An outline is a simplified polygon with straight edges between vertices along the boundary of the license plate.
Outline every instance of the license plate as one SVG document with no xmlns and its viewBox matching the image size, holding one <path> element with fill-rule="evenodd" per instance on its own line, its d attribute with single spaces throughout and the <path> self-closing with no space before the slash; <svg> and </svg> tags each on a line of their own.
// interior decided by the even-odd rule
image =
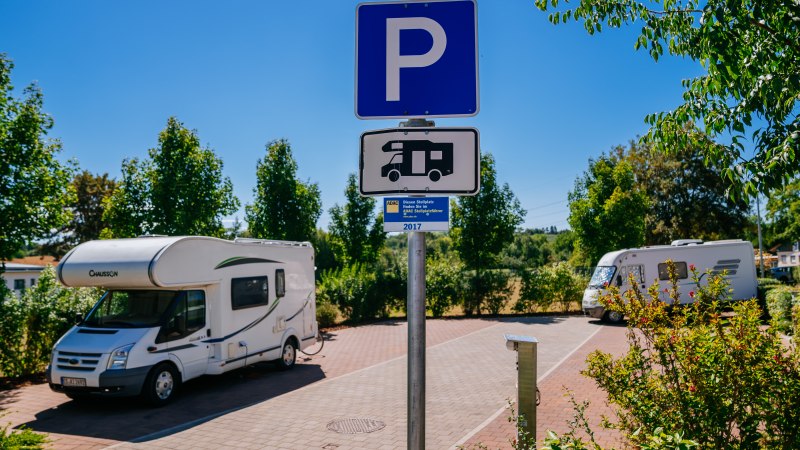
<svg viewBox="0 0 800 450">
<path fill-rule="evenodd" d="M 62 377 L 62 385 L 72 387 L 85 387 L 86 385 L 86 379 L 82 378 Z"/>
</svg>

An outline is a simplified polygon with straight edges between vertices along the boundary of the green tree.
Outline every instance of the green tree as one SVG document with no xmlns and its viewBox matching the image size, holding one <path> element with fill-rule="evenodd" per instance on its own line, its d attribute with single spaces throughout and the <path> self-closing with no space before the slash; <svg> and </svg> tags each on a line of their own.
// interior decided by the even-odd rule
<svg viewBox="0 0 800 450">
<path fill-rule="evenodd" d="M 697 147 L 684 147 L 670 153 L 655 150 L 650 146 L 631 142 L 628 149 L 618 146 L 614 153 L 631 164 L 635 177 L 635 186 L 649 197 L 649 205 L 645 217 L 645 243 L 649 245 L 666 244 L 676 239 L 693 238 L 708 240 L 742 238 L 751 224 L 749 217 L 749 207 L 746 202 L 729 197 L 721 180 L 723 168 L 713 161 L 706 162 Z"/>
<path fill-rule="evenodd" d="M 589 169 L 575 182 L 575 190 L 569 193 L 570 207 L 569 223 L 575 234 L 577 251 L 583 256 L 583 265 L 594 265 L 606 252 L 618 249 L 636 247 L 644 243 L 645 224 L 644 220 L 648 202 L 646 194 L 636 188 L 633 171 L 629 163 L 604 156 L 595 161 L 590 160 Z"/>
<path fill-rule="evenodd" d="M 652 126 L 645 139 L 654 142 L 661 150 L 700 146 L 706 159 L 719 164 L 725 180 L 737 191 L 742 187 L 746 196 L 751 196 L 760 188 L 763 193 L 781 185 L 800 172 L 797 156 L 800 152 L 800 44 L 800 8 L 791 1 L 700 0 L 665 0 L 645 3 L 633 0 L 583 0 L 570 9 L 564 9 L 558 0 L 536 0 L 535 4 L 542 11 L 551 10 L 550 21 L 555 24 L 573 20 L 582 22 L 589 34 L 602 31 L 603 24 L 616 29 L 625 25 L 642 27 L 634 48 L 647 50 L 656 62 L 664 53 L 689 58 L 700 63 L 707 73 L 692 79 L 683 80 L 683 103 L 673 110 L 651 115 L 645 119 Z M 752 136 L 753 156 L 746 152 L 746 133 Z M 696 127 L 702 127 L 704 134 L 695 133 Z"/>
<path fill-rule="evenodd" d="M 551 246 L 547 236 L 545 234 L 528 229 L 520 232 L 515 233 L 513 241 L 501 251 L 500 262 L 503 267 L 516 270 L 522 270 L 533 267 L 539 267 L 548 263 L 553 255 Z"/>
<path fill-rule="evenodd" d="M 148 175 L 151 170 L 149 161 L 140 161 L 136 158 L 122 160 L 122 178 L 114 192 L 105 202 L 105 210 L 102 219 L 108 223 L 108 227 L 101 232 L 101 237 L 105 238 L 118 237 L 134 237 L 142 235 L 152 230 L 151 216 L 152 212 L 151 193 L 151 186 Z"/>
<path fill-rule="evenodd" d="M 41 253 L 49 254 L 59 258 L 76 245 L 83 242 L 100 238 L 102 230 L 108 227 L 109 223 L 102 218 L 107 204 L 106 199 L 110 198 L 116 187 L 116 181 L 110 178 L 107 173 L 100 175 L 95 175 L 85 170 L 73 178 L 72 185 L 76 194 L 75 200 L 69 205 L 72 217 L 69 223 L 57 231 L 50 240 L 44 243 L 40 248 Z"/>
<path fill-rule="evenodd" d="M 552 258 L 554 262 L 569 261 L 574 252 L 575 235 L 572 230 L 566 230 L 558 233 L 551 244 L 553 253 Z"/>
<path fill-rule="evenodd" d="M 141 162 L 136 159 L 123 161 L 123 176 L 119 188 L 111 197 L 104 218 L 109 221 L 111 234 L 116 237 L 131 237 L 145 233 L 172 235 L 199 235 L 222 236 L 225 232 L 221 218 L 237 210 L 240 201 L 234 196 L 231 180 L 222 176 L 222 162 L 210 148 L 201 148 L 196 132 L 186 128 L 175 117 L 169 117 L 166 128 L 159 134 L 159 146 L 149 150 L 149 159 Z"/>
<path fill-rule="evenodd" d="M 778 243 L 782 242 L 784 243 L 800 241 L 800 178 L 795 178 L 792 182 L 788 183 L 784 188 L 774 190 L 769 199 L 767 205 L 767 218 L 771 221 L 770 226 L 772 233 L 772 239 Z"/>
<path fill-rule="evenodd" d="M 362 197 L 359 192 L 356 175 L 351 173 L 348 178 L 345 194 L 346 202 L 343 208 L 337 204 L 329 211 L 331 219 L 329 230 L 331 237 L 334 242 L 337 259 L 345 265 L 353 263 L 372 264 L 376 262 L 379 254 L 385 243 L 386 234 L 383 230 L 383 218 L 382 214 L 375 215 L 376 199 L 369 197 Z"/>
<path fill-rule="evenodd" d="M 267 144 L 267 154 L 263 160 L 259 159 L 256 172 L 257 185 L 254 189 L 255 202 L 246 206 L 246 219 L 251 233 L 254 237 L 298 241 L 307 241 L 315 237 L 317 220 L 321 213 L 320 192 L 317 183 L 303 182 L 296 179 L 297 164 L 293 158 L 290 145 L 286 140 L 277 140 Z"/>
<path fill-rule="evenodd" d="M 70 213 L 67 207 L 75 196 L 70 184 L 74 171 L 73 166 L 61 164 L 56 158 L 56 154 L 61 151 L 61 142 L 52 140 L 44 138 L 53 125 L 53 119 L 43 111 L 43 94 L 35 83 L 25 88 L 23 99 L 13 97 L 13 88 L 10 75 L 14 65 L 5 53 L 0 53 L 0 261 L 9 259 L 27 243 L 34 239 L 45 237 L 55 228 L 59 228 L 69 221 Z M 0 264 L 0 274 L 5 266 Z"/>
<path fill-rule="evenodd" d="M 521 224 L 526 212 L 507 184 L 498 185 L 494 156 L 488 153 L 481 155 L 480 190 L 475 196 L 460 197 L 456 200 L 451 200 L 451 227 L 450 234 L 453 247 L 468 270 L 473 271 L 473 280 L 469 298 L 465 299 L 464 310 L 469 315 L 476 311 L 479 315 L 483 300 L 487 293 L 483 279 L 484 271 L 497 265 L 501 251 L 513 241 L 516 227 Z"/>
</svg>

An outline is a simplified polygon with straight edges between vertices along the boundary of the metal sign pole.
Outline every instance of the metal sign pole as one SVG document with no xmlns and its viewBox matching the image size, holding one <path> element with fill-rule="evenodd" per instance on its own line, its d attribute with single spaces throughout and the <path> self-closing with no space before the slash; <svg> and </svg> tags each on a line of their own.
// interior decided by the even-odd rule
<svg viewBox="0 0 800 450">
<path fill-rule="evenodd" d="M 414 231 L 409 233 L 408 240 L 408 278 L 407 301 L 408 336 L 407 409 L 407 449 L 412 450 L 425 450 L 425 444 L 426 340 L 425 312 L 426 308 L 425 292 L 426 288 L 425 265 L 425 232 Z M 421 119 L 411 119 L 399 125 L 406 127 L 432 127 L 435 123 Z"/>
<path fill-rule="evenodd" d="M 425 296 L 425 232 L 410 232 L 408 238 L 408 300 L 407 305 L 408 327 L 408 388 L 407 415 L 408 419 L 407 444 L 409 450 L 425 450 L 425 397 L 426 379 L 425 375 L 426 357 Z"/>
</svg>

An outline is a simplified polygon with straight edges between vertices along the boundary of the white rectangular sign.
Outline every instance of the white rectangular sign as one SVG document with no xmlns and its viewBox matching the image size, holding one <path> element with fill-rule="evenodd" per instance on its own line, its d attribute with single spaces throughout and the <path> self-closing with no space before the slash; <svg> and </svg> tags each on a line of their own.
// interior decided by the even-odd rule
<svg viewBox="0 0 800 450">
<path fill-rule="evenodd" d="M 396 194 L 413 194 L 474 195 L 479 191 L 479 181 L 480 163 L 478 130 L 474 128 L 399 128 L 364 132 L 361 137 L 360 180 L 360 193 L 366 196 L 376 196 Z"/>
</svg>

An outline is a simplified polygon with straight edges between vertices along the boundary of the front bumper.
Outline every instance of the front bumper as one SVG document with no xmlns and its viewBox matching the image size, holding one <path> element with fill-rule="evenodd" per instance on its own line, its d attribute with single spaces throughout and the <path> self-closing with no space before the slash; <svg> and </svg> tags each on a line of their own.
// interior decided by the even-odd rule
<svg viewBox="0 0 800 450">
<path fill-rule="evenodd" d="M 62 393 L 88 394 L 101 396 L 118 397 L 135 396 L 140 394 L 145 380 L 152 366 L 147 366 L 129 369 L 107 370 L 99 374 L 99 387 L 69 387 L 62 385 L 60 379 L 53 380 L 50 367 L 48 366 L 46 374 L 49 386 L 54 391 Z"/>
<path fill-rule="evenodd" d="M 584 314 L 596 319 L 602 319 L 605 312 L 605 307 L 601 306 L 588 307 L 584 306 L 583 309 Z"/>
</svg>

